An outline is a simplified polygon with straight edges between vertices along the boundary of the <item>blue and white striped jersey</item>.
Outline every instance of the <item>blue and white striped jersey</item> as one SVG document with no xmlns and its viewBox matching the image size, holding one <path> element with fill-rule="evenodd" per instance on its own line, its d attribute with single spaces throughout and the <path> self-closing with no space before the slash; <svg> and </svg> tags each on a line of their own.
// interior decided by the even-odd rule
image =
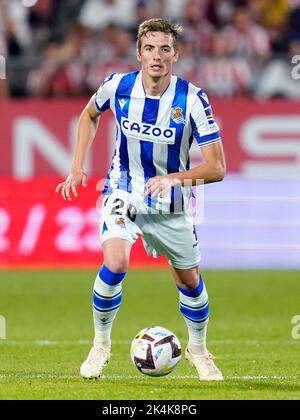
<svg viewBox="0 0 300 420">
<path fill-rule="evenodd" d="M 98 112 L 102 113 L 110 108 L 115 116 L 117 130 L 115 151 L 111 166 L 108 172 L 104 192 L 108 192 L 112 189 L 122 189 L 137 195 L 143 196 L 148 179 L 157 175 L 164 175 L 189 169 L 189 151 L 194 137 L 201 147 L 221 140 L 218 126 L 214 119 L 207 95 L 199 88 L 188 82 L 173 75 L 169 85 L 163 94 L 159 97 L 148 96 L 145 92 L 142 82 L 142 75 L 140 71 L 124 74 L 112 74 L 105 79 L 99 88 L 95 96 L 95 106 Z M 178 202 L 183 203 L 184 209 L 186 200 L 190 195 L 190 188 L 175 187 L 164 198 L 156 197 L 152 201 L 150 196 L 144 199 L 147 205 L 160 210 L 173 212 Z"/>
</svg>

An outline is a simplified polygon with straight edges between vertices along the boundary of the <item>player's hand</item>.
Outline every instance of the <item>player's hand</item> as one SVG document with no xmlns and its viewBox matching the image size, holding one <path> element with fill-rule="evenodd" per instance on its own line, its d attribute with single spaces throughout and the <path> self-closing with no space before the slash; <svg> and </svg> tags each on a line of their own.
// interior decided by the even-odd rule
<svg viewBox="0 0 300 420">
<path fill-rule="evenodd" d="M 173 173 L 168 175 L 162 176 L 157 176 L 149 179 L 146 185 L 146 189 L 145 196 L 146 196 L 151 193 L 151 198 L 153 198 L 159 195 L 160 198 L 163 198 L 168 191 L 173 187 L 177 185 L 181 185 L 181 183 L 179 179 L 175 177 L 174 177 Z"/>
<path fill-rule="evenodd" d="M 65 200 L 71 201 L 72 199 L 72 193 L 74 197 L 78 197 L 77 188 L 80 184 L 85 187 L 87 186 L 87 175 L 83 172 L 81 172 L 76 174 L 74 173 L 70 173 L 66 180 L 63 182 L 57 185 L 55 192 L 57 193 L 60 191 L 63 198 Z"/>
</svg>

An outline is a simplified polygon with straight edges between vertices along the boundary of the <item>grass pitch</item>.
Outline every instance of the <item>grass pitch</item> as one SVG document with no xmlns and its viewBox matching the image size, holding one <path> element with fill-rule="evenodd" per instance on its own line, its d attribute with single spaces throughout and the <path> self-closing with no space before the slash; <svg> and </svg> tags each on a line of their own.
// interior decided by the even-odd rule
<svg viewBox="0 0 300 420">
<path fill-rule="evenodd" d="M 203 277 L 209 293 L 211 308 L 211 317 L 208 333 L 208 345 L 225 377 L 225 381 L 221 383 L 203 383 L 198 380 L 194 369 L 183 358 L 173 373 L 166 377 L 158 378 L 146 377 L 137 371 L 130 360 L 129 351 L 132 338 L 142 328 L 153 325 L 161 325 L 176 333 L 184 349 L 187 342 L 187 334 L 184 321 L 178 310 L 178 294 L 168 271 L 130 271 L 123 283 L 123 302 L 114 324 L 112 356 L 102 378 L 98 380 L 86 381 L 79 377 L 79 368 L 91 346 L 93 332 L 91 306 L 91 294 L 96 271 L 0 271 L 0 314 L 6 318 L 7 340 L 0 340 L 0 399 L 94 399 L 101 400 L 178 399 L 182 400 L 215 399 L 300 399 L 300 339 L 293 339 L 291 333 L 293 326 L 291 322 L 294 315 L 300 314 L 300 271 L 226 271 L 206 272 Z"/>
</svg>

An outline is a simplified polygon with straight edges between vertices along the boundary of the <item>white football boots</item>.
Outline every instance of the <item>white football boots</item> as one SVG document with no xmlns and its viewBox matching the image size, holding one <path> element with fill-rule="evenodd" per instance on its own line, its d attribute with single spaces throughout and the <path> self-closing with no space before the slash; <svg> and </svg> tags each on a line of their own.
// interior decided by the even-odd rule
<svg viewBox="0 0 300 420">
<path fill-rule="evenodd" d="M 94 345 L 91 349 L 87 358 L 81 366 L 80 371 L 81 376 L 86 379 L 95 379 L 100 377 L 102 373 L 104 366 L 108 363 L 110 356 L 110 349 L 102 347 L 95 347 Z"/>
<path fill-rule="evenodd" d="M 190 362 L 191 365 L 195 367 L 198 373 L 200 381 L 220 381 L 224 380 L 223 376 L 220 370 L 216 366 L 214 362 L 214 356 L 210 354 L 204 355 L 198 355 L 192 354 L 187 347 L 185 354 L 186 359 Z"/>
</svg>

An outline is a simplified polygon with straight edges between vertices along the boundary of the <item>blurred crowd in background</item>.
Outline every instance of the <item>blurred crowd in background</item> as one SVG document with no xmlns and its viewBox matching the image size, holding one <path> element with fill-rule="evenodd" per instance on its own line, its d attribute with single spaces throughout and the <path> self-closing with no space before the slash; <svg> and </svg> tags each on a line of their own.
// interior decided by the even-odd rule
<svg viewBox="0 0 300 420">
<path fill-rule="evenodd" d="M 212 97 L 253 97 L 262 99 L 283 97 L 300 99 L 300 79 L 291 78 L 292 57 L 300 54 L 300 0 L 0 0 L 0 55 L 6 58 L 6 79 L 0 84 L 0 97 L 63 97 L 88 95 L 94 92 L 106 75 L 112 72 L 128 72 L 139 68 L 136 58 L 136 37 L 138 24 L 151 17 L 164 17 L 183 25 L 184 31 L 179 43 L 180 58 L 175 68 L 175 73 L 201 87 Z"/>
</svg>

